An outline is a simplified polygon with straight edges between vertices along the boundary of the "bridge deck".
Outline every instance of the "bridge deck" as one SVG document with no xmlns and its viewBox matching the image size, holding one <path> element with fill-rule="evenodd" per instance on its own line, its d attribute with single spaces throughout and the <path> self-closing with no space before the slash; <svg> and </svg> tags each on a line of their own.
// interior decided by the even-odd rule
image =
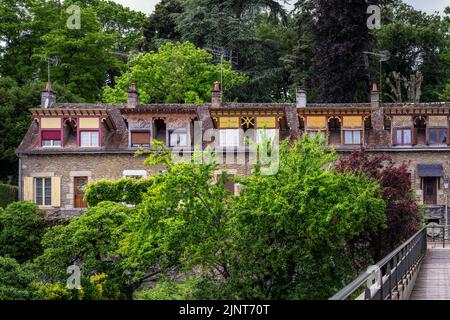
<svg viewBox="0 0 450 320">
<path fill-rule="evenodd" d="M 416 281 L 409 300 L 450 300 L 450 248 L 428 248 L 427 253 L 422 264 Z"/>
</svg>

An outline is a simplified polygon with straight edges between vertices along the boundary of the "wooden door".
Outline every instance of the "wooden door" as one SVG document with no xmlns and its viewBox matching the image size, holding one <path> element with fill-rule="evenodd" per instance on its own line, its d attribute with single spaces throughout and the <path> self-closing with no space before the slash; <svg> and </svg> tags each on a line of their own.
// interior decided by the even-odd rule
<svg viewBox="0 0 450 320">
<path fill-rule="evenodd" d="M 74 177 L 74 207 L 77 208 L 86 208 L 87 204 L 84 198 L 84 193 L 83 188 L 88 182 L 88 177 Z"/>
<path fill-rule="evenodd" d="M 424 203 L 427 204 L 434 205 L 432 204 L 437 204 L 437 178 L 435 177 L 425 177 L 427 178 L 423 178 L 423 185 Z"/>
</svg>

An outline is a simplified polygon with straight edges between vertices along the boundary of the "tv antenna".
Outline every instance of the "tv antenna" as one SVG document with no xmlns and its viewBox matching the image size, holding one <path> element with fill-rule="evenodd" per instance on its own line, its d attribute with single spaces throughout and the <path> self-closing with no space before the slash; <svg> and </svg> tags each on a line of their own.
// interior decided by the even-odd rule
<svg viewBox="0 0 450 320">
<path fill-rule="evenodd" d="M 364 59 L 366 67 L 370 66 L 369 65 L 369 55 L 378 58 L 379 65 L 380 89 L 380 96 L 382 100 L 382 83 L 383 85 L 382 78 L 382 63 L 388 61 L 390 58 L 390 52 L 385 50 L 384 51 L 376 52 L 371 52 L 365 51 L 363 52 L 364 56 Z"/>
<path fill-rule="evenodd" d="M 234 53 L 233 52 L 232 50 L 228 51 L 221 47 L 217 47 L 219 48 L 203 48 L 208 51 L 212 54 L 215 61 L 219 61 L 221 68 L 220 79 L 221 87 L 220 85 L 221 91 L 221 98 L 222 100 L 224 84 L 223 81 L 223 67 L 224 59 L 228 60 L 230 64 L 237 64 L 238 62 L 238 55 Z"/>
<path fill-rule="evenodd" d="M 52 65 L 54 66 L 58 66 L 61 62 L 61 60 L 59 56 L 47 57 L 49 56 L 44 55 L 40 55 L 40 57 L 47 61 L 47 80 L 50 84 L 51 80 L 51 72 L 50 70 Z"/>
</svg>

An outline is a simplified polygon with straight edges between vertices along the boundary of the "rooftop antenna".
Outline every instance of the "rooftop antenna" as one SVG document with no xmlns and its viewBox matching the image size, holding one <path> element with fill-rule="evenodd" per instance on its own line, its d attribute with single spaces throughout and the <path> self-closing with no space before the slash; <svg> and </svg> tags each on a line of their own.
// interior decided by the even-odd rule
<svg viewBox="0 0 450 320">
<path fill-rule="evenodd" d="M 382 83 L 383 85 L 382 78 L 382 63 L 388 61 L 390 58 L 390 52 L 385 50 L 383 51 L 377 52 L 373 52 L 363 51 L 365 63 L 367 68 L 369 64 L 368 57 L 369 55 L 378 58 L 379 63 L 379 67 L 380 87 L 380 96 L 382 100 Z"/>
<path fill-rule="evenodd" d="M 220 80 L 221 86 L 220 85 L 221 95 L 221 100 L 223 96 L 223 90 L 224 86 L 223 79 L 223 65 L 225 57 L 231 64 L 235 63 L 236 65 L 238 61 L 238 57 L 236 53 L 235 55 L 231 49 L 228 53 L 228 51 L 221 47 L 216 47 L 218 48 L 203 48 L 206 50 L 210 52 L 213 56 L 215 61 L 219 60 L 221 68 Z"/>
<path fill-rule="evenodd" d="M 40 57 L 47 61 L 47 82 L 50 83 L 51 81 L 51 66 L 57 66 L 60 64 L 61 60 L 59 56 L 47 57 L 49 56 L 44 55 L 40 55 Z"/>
</svg>

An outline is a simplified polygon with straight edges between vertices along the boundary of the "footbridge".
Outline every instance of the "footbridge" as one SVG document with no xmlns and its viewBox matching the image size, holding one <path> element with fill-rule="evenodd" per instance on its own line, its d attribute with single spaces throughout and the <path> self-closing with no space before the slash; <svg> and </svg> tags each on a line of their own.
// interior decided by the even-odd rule
<svg viewBox="0 0 450 320">
<path fill-rule="evenodd" d="M 446 238 L 444 226 L 426 226 L 380 261 L 358 277 L 346 287 L 333 296 L 329 300 L 450 300 L 450 246 Z"/>
</svg>

